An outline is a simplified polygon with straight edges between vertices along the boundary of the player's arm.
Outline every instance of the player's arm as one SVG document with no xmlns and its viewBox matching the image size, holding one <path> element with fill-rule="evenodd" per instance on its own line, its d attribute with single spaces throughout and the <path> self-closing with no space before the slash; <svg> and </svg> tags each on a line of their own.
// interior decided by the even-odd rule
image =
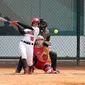
<svg viewBox="0 0 85 85">
<path fill-rule="evenodd" d="M 20 22 L 17 22 L 19 25 L 25 28 L 27 28 L 31 30 L 35 30 L 30 26 L 26 25 Z"/>
<path fill-rule="evenodd" d="M 11 23 L 14 27 L 18 27 L 17 28 L 21 35 L 22 33 L 24 36 L 25 33 L 23 29 L 21 27 L 17 22 L 18 21 L 12 21 Z"/>
<path fill-rule="evenodd" d="M 12 25 L 18 28 L 18 31 L 21 32 L 19 33 L 24 35 L 25 33 L 23 29 L 22 30 L 22 26 L 25 30 L 27 28 L 33 30 L 35 30 L 30 26 L 26 25 L 17 21 L 12 21 Z"/>
<path fill-rule="evenodd" d="M 23 34 L 25 34 L 24 30 L 22 30 L 22 28 L 18 25 L 17 24 L 18 30 L 20 33 L 21 34 L 25 35 Z"/>
</svg>

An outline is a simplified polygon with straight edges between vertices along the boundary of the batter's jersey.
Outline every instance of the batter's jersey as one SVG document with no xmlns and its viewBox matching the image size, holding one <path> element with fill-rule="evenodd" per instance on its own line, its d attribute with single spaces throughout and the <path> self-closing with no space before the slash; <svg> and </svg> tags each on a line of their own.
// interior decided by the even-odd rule
<svg viewBox="0 0 85 85">
<path fill-rule="evenodd" d="M 32 43 L 34 43 L 39 33 L 39 28 L 37 27 L 31 27 L 35 30 L 25 29 L 24 28 L 25 35 L 24 33 L 24 38 L 21 40 L 26 41 Z M 34 32 L 31 34 L 26 32 Z"/>
</svg>

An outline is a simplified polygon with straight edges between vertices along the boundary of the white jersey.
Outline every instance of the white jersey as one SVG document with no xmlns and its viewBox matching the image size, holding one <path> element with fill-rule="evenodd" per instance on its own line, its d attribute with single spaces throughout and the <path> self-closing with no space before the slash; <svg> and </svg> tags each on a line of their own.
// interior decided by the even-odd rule
<svg viewBox="0 0 85 85">
<path fill-rule="evenodd" d="M 38 34 L 39 36 L 39 28 L 37 27 L 32 27 L 34 30 L 34 35 L 36 41 Z"/>
<path fill-rule="evenodd" d="M 31 43 L 35 43 L 35 41 L 39 33 L 39 28 L 37 27 L 32 27 L 34 30 L 34 35 L 27 33 L 29 34 L 25 33 L 27 34 L 24 34 L 24 38 L 21 40 L 26 41 Z M 33 31 L 29 29 L 25 29 L 24 32 L 28 32 Z"/>
</svg>

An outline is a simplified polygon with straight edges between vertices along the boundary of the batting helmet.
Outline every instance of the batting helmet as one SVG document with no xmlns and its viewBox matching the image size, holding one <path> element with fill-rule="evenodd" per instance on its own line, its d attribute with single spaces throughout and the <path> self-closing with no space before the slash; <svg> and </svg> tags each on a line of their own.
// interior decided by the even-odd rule
<svg viewBox="0 0 85 85">
<path fill-rule="evenodd" d="M 32 21 L 33 24 L 35 22 L 40 23 L 40 20 L 37 18 L 33 18 Z"/>
</svg>

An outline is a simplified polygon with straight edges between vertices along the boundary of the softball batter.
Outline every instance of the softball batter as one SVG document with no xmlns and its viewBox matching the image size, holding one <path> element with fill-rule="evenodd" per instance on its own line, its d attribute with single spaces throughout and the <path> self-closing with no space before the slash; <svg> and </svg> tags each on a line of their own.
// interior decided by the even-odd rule
<svg viewBox="0 0 85 85">
<path fill-rule="evenodd" d="M 41 21 L 37 18 L 33 18 L 32 21 L 32 27 L 27 25 L 21 24 L 23 23 L 18 22 L 15 24 L 18 28 L 18 31 L 25 36 L 24 37 L 23 40 L 22 38 L 19 44 L 20 53 L 22 62 L 22 66 L 24 70 L 24 74 L 29 73 L 27 74 L 31 74 L 32 73 L 33 65 L 33 55 L 34 51 L 33 53 L 34 45 L 35 41 L 39 33 L 39 29 L 38 26 L 40 22 Z M 23 31 L 21 27 L 24 27 L 24 29 Z M 28 72 L 27 69 L 27 64 L 28 66 Z M 13 23 L 15 23 L 14 21 Z"/>
</svg>

